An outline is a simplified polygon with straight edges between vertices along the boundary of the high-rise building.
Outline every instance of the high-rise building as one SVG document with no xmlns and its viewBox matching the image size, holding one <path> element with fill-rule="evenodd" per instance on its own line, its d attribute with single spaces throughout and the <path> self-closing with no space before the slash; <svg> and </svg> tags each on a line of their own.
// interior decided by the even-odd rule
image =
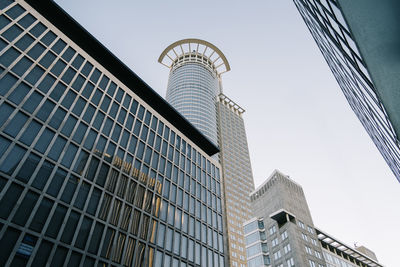
<svg viewBox="0 0 400 267">
<path fill-rule="evenodd" d="M 207 138 L 74 20 L 51 0 L 0 0 L 0 266 L 225 266 L 222 188 L 220 164 L 212 158 L 219 148 Z"/>
<path fill-rule="evenodd" d="M 219 93 L 221 93 L 221 74 L 230 70 L 230 66 L 225 56 L 217 47 L 210 43 L 199 39 L 185 39 L 176 42 L 168 46 L 161 54 L 158 61 L 162 64 L 170 68 L 170 72 L 166 96 L 166 100 L 215 144 L 218 144 L 216 100 Z"/>
<path fill-rule="evenodd" d="M 245 110 L 223 94 L 222 87 L 221 74 L 230 70 L 229 64 L 223 53 L 211 43 L 197 39 L 185 39 L 173 43 L 164 50 L 159 58 L 159 62 L 170 68 L 170 72 L 166 98 L 169 103 L 182 114 L 220 148 L 219 158 L 222 168 L 225 215 L 227 255 L 230 259 L 226 263 L 232 266 L 246 266 L 246 257 L 242 224 L 251 217 L 249 202 L 249 194 L 254 188 L 252 173 L 245 129 L 242 115 Z"/>
<path fill-rule="evenodd" d="M 231 265 L 234 266 L 246 266 L 245 239 L 244 241 L 243 223 L 252 218 L 249 195 L 254 189 L 254 185 L 248 147 L 244 123 L 242 115 L 245 111 L 230 99 L 221 93 L 218 97 L 217 107 L 220 151 L 219 155 L 223 174 L 223 184 L 225 200 L 225 206 L 227 225 L 226 229 L 229 248 Z"/>
<path fill-rule="evenodd" d="M 381 1 L 367 0 L 320 0 L 316 1 L 308 0 L 293 0 L 341 88 L 348 102 L 391 169 L 400 182 L 400 96 L 399 92 L 400 76 L 400 67 L 395 59 L 398 55 L 400 38 L 398 34 L 399 17 L 396 11 L 400 10 L 400 3 L 396 0 L 385 0 Z"/>
<path fill-rule="evenodd" d="M 287 176 L 280 172 L 275 170 L 269 178 L 250 195 L 253 218 L 244 223 L 248 267 L 258 267 L 262 266 L 283 267 L 301 266 L 318 267 L 354 266 L 371 267 L 382 266 L 377 261 L 374 253 L 369 250 L 368 254 L 350 247 L 315 227 L 312 219 L 302 187 Z"/>
</svg>

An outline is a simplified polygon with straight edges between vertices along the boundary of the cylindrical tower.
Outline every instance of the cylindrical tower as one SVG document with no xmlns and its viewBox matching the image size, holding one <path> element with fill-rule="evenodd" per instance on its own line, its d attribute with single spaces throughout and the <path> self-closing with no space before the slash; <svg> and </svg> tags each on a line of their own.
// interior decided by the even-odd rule
<svg viewBox="0 0 400 267">
<path fill-rule="evenodd" d="M 185 39 L 176 42 L 170 45 L 163 51 L 158 60 L 162 64 L 170 68 L 170 72 L 166 96 L 166 100 L 215 144 L 218 144 L 217 126 L 216 111 L 216 100 L 218 95 L 222 93 L 221 80 L 221 74 L 230 70 L 230 66 L 223 53 L 216 47 L 212 44 L 203 40 L 195 39 Z"/>
</svg>

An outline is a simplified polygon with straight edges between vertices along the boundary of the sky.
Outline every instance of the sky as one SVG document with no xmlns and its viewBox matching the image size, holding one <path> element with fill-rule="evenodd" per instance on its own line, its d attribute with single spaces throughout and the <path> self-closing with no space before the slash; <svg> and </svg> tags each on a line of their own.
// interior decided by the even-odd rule
<svg viewBox="0 0 400 267">
<path fill-rule="evenodd" d="M 274 169 L 278 169 L 303 186 L 315 226 L 349 245 L 363 245 L 374 251 L 381 263 L 386 266 L 396 266 L 400 234 L 400 185 L 351 109 L 298 12 L 292 0 L 254 0 L 250 1 L 228 0 L 212 1 L 172 0 L 168 1 L 90 0 L 57 0 L 56 2 L 155 90 L 165 97 L 169 70 L 157 62 L 159 55 L 170 43 L 187 38 L 199 38 L 215 44 L 226 56 L 231 66 L 231 71 L 223 74 L 223 90 L 226 95 L 246 110 L 244 116 L 255 184 L 259 185 L 267 179 Z"/>
</svg>

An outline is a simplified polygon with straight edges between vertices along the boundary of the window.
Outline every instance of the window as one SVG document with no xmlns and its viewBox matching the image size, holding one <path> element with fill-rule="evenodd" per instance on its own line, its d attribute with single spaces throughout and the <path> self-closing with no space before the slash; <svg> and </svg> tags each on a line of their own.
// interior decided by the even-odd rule
<svg viewBox="0 0 400 267">
<path fill-rule="evenodd" d="M 312 254 L 312 249 L 307 246 L 305 246 L 305 249 L 308 254 L 312 255 L 313 253 Z"/>
<path fill-rule="evenodd" d="M 321 253 L 316 251 L 315 250 L 315 254 L 317 258 L 322 259 Z"/>
<path fill-rule="evenodd" d="M 260 233 L 256 232 L 254 233 L 253 233 L 247 236 L 246 239 L 246 244 L 249 245 L 259 240 L 260 238 L 259 239 L 259 234 Z"/>
<path fill-rule="evenodd" d="M 276 246 L 277 244 L 278 246 L 279 240 L 278 242 L 278 238 L 276 238 L 272 240 L 272 247 Z"/>
<path fill-rule="evenodd" d="M 56 209 L 53 215 L 49 225 L 46 232 L 46 236 L 49 236 L 53 238 L 56 238 L 59 230 L 60 230 L 62 222 L 67 211 L 67 208 L 64 206 L 60 204 L 59 204 Z"/>
<path fill-rule="evenodd" d="M 282 241 L 286 239 L 287 237 L 288 239 L 288 235 L 286 229 L 281 235 L 281 237 Z"/>
<path fill-rule="evenodd" d="M 276 226 L 275 225 L 273 226 L 270 228 L 269 227 L 269 232 L 271 236 L 273 234 L 276 233 Z"/>
<path fill-rule="evenodd" d="M 287 262 L 287 266 L 290 267 L 295 266 L 294 263 L 294 262 L 293 258 L 291 258 L 286 261 Z"/>
<path fill-rule="evenodd" d="M 314 234 L 313 228 L 309 226 L 307 226 L 307 229 L 309 233 Z"/>
<path fill-rule="evenodd" d="M 314 263 L 312 260 L 309 260 L 309 263 L 310 267 L 316 267 L 315 261 Z"/>
<path fill-rule="evenodd" d="M 308 238 L 306 234 L 302 233 L 302 236 L 303 240 L 304 240 L 308 242 Z"/>
<path fill-rule="evenodd" d="M 284 246 L 284 253 L 286 254 L 291 251 L 291 247 L 290 244 L 288 244 Z"/>
<path fill-rule="evenodd" d="M 262 252 L 261 249 L 261 247 L 259 243 L 258 244 L 251 246 L 246 249 L 247 252 L 247 256 L 248 258 L 253 256 Z"/>
<path fill-rule="evenodd" d="M 315 239 L 311 238 L 310 239 L 312 244 L 316 246 L 317 246 L 317 241 Z"/>
<path fill-rule="evenodd" d="M 281 258 L 281 251 L 280 250 L 274 253 L 274 259 L 276 260 L 280 258 Z"/>
<path fill-rule="evenodd" d="M 305 227 L 304 223 L 303 223 L 300 221 L 298 221 L 299 228 L 300 227 L 303 229 L 305 229 Z"/>
<path fill-rule="evenodd" d="M 324 252 L 324 256 L 326 261 L 333 263 L 333 259 L 331 255 L 327 253 Z"/>
<path fill-rule="evenodd" d="M 25 224 L 29 217 L 39 197 L 37 194 L 31 191 L 28 191 L 18 209 L 13 219 L 13 222 L 22 226 Z"/>
</svg>

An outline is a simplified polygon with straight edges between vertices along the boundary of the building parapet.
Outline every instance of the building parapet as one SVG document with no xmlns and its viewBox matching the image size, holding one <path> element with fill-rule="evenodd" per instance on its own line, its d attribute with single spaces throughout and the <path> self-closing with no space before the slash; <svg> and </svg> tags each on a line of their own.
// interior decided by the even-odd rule
<svg viewBox="0 0 400 267">
<path fill-rule="evenodd" d="M 243 114 L 246 111 L 242 108 L 232 100 L 228 97 L 222 93 L 220 93 L 218 97 L 219 102 L 223 104 L 239 115 Z"/>
<path fill-rule="evenodd" d="M 315 228 L 318 238 L 324 248 L 329 248 L 327 249 L 336 253 L 343 254 L 339 256 L 346 255 L 348 259 L 353 259 L 357 263 L 363 263 L 359 266 L 374 267 L 383 267 L 383 265 L 379 263 L 375 260 L 362 253 L 340 241 L 334 237 L 319 229 Z"/>
</svg>

